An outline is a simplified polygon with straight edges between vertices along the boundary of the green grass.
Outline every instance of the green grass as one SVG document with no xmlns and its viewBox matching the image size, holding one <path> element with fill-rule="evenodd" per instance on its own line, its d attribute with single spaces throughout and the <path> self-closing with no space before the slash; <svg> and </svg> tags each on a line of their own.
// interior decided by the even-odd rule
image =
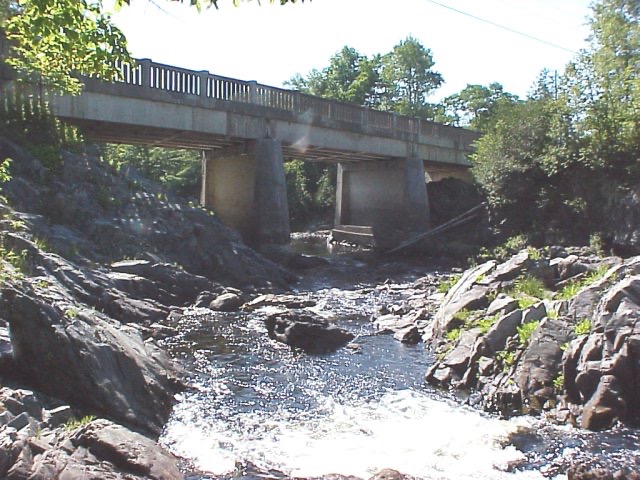
<svg viewBox="0 0 640 480">
<path fill-rule="evenodd" d="M 87 424 L 96 419 L 96 417 L 92 415 L 87 416 L 83 417 L 79 420 L 75 419 L 75 418 L 70 420 L 66 423 L 64 427 L 66 432 L 70 432 L 78 428 Z"/>
<path fill-rule="evenodd" d="M 556 294 L 556 298 L 562 300 L 569 300 L 574 297 L 584 288 L 594 283 L 604 277 L 610 267 L 609 265 L 602 265 L 597 268 L 589 272 L 583 277 L 568 283 Z"/>
<path fill-rule="evenodd" d="M 70 307 L 72 308 L 67 309 L 64 314 L 66 318 L 71 319 L 72 319 L 76 318 L 78 314 L 78 310 L 76 308 Z"/>
<path fill-rule="evenodd" d="M 539 302 L 540 299 L 529 296 L 524 296 L 526 297 L 521 297 L 517 299 L 518 303 L 518 308 L 523 310 L 528 308 L 534 305 Z"/>
<path fill-rule="evenodd" d="M 512 289 L 512 296 L 517 297 L 528 296 L 540 299 L 545 298 L 548 294 L 541 280 L 530 276 L 524 276 L 517 279 Z"/>
<path fill-rule="evenodd" d="M 471 311 L 470 311 L 466 309 L 461 309 L 461 310 L 457 312 L 453 315 L 453 319 L 463 324 L 467 324 L 468 321 L 471 315 Z"/>
<path fill-rule="evenodd" d="M 503 367 L 502 372 L 506 374 L 515 361 L 515 356 L 513 352 L 503 350 L 496 353 L 496 359 L 502 363 Z"/>
<path fill-rule="evenodd" d="M 498 313 L 492 316 L 485 317 L 474 323 L 480 330 L 482 334 L 486 334 L 489 330 L 499 319 L 502 314 Z"/>
<path fill-rule="evenodd" d="M 529 341 L 531 336 L 538 326 L 540 321 L 530 321 L 532 322 L 527 322 L 517 327 L 518 340 L 521 346 L 526 346 Z"/>
<path fill-rule="evenodd" d="M 462 328 L 454 328 L 445 334 L 445 338 L 447 341 L 452 343 L 457 341 L 460 337 L 462 332 Z"/>
<path fill-rule="evenodd" d="M 560 373 L 555 379 L 554 377 L 553 384 L 554 388 L 561 393 L 564 389 L 564 378 L 563 374 Z"/>
<path fill-rule="evenodd" d="M 589 334 L 591 330 L 591 323 L 589 319 L 588 318 L 584 318 L 577 323 L 574 328 L 574 333 L 579 336 Z"/>
<path fill-rule="evenodd" d="M 445 279 L 443 279 L 439 284 L 437 288 L 437 292 L 446 294 L 459 280 L 461 277 L 461 275 L 453 275 Z"/>
</svg>

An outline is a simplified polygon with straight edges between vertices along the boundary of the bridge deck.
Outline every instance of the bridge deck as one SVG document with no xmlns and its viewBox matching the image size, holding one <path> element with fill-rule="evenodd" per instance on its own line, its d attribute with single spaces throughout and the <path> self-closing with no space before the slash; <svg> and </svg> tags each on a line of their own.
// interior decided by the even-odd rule
<svg viewBox="0 0 640 480">
<path fill-rule="evenodd" d="M 220 149 L 263 138 L 276 138 L 282 141 L 285 158 L 330 162 L 375 161 L 393 158 L 419 158 L 432 167 L 467 169 L 469 165 L 467 157 L 478 134 L 472 131 L 387 112 L 383 112 L 246 81 L 178 68 L 140 59 L 135 66 L 122 65 L 123 80 L 119 82 L 109 83 L 86 78 L 84 91 L 78 96 L 59 96 L 51 98 L 51 105 L 56 115 L 83 128 L 86 134 L 97 141 L 201 149 Z"/>
</svg>

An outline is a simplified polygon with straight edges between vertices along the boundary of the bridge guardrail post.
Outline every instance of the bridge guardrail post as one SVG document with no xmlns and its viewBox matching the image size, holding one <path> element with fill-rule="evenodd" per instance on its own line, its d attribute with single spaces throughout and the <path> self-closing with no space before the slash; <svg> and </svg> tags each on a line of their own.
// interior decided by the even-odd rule
<svg viewBox="0 0 640 480">
<path fill-rule="evenodd" d="M 361 123 L 364 131 L 367 132 L 369 131 L 369 108 L 365 106 L 362 110 L 361 117 Z"/>
<path fill-rule="evenodd" d="M 151 77 L 151 67 L 152 61 L 149 59 L 141 59 L 136 62 L 140 67 L 140 85 L 145 88 L 152 88 Z"/>
<path fill-rule="evenodd" d="M 210 73 L 208 70 L 202 70 L 204 71 L 200 71 L 198 75 L 199 77 L 200 88 L 199 89 L 199 96 L 206 98 L 208 97 L 208 80 Z"/>
<path fill-rule="evenodd" d="M 394 111 L 394 113 L 392 113 L 391 121 L 392 119 L 391 126 L 391 133 L 394 134 L 397 130 L 397 115 Z"/>
<path fill-rule="evenodd" d="M 249 86 L 249 97 L 248 99 L 249 103 L 254 104 L 258 104 L 257 89 L 257 81 L 250 81 L 248 82 Z"/>
</svg>

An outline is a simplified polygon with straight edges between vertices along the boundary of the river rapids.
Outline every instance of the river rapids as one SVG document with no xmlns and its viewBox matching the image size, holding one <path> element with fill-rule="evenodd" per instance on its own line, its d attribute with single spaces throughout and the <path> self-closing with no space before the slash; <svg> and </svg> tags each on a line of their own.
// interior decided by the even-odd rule
<svg viewBox="0 0 640 480">
<path fill-rule="evenodd" d="M 640 445 L 636 432 L 624 429 L 598 434 L 548 424 L 544 420 L 524 417 L 506 420 L 466 407 L 461 400 L 427 385 L 423 378 L 434 357 L 422 344 L 407 347 L 388 335 L 375 335 L 370 318 L 381 305 L 399 304 L 417 293 L 409 287 L 412 281 L 427 274 L 443 274 L 426 265 L 378 260 L 374 266 L 347 255 L 332 255 L 330 267 L 310 271 L 297 286 L 296 295 L 315 299 L 315 311 L 356 334 L 355 346 L 327 355 L 314 356 L 298 353 L 268 338 L 262 319 L 265 312 L 239 313 L 215 313 L 204 310 L 180 320 L 179 335 L 166 340 L 167 349 L 190 371 L 193 388 L 181 396 L 161 440 L 164 445 L 188 462 L 189 479 L 257 478 L 256 471 L 295 477 L 316 477 L 333 473 L 367 478 L 386 467 L 423 479 L 521 479 L 566 478 L 562 472 L 574 460 L 601 457 L 604 465 L 640 465 Z M 251 473 L 238 465 L 255 465 Z"/>
</svg>

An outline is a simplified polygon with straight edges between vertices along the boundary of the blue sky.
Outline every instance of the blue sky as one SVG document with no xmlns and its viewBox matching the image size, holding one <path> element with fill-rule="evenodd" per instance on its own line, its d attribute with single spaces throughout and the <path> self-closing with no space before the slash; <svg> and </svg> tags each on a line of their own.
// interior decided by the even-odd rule
<svg viewBox="0 0 640 480">
<path fill-rule="evenodd" d="M 367 55 L 388 52 L 401 40 L 411 34 L 432 50 L 436 70 L 443 74 L 446 84 L 432 95 L 434 101 L 474 83 L 485 84 L 495 81 L 502 83 L 507 91 L 524 96 L 542 69 L 560 70 L 575 56 L 571 52 L 584 48 L 589 31 L 586 21 L 589 11 L 589 2 L 585 0 L 437 0 L 441 4 L 554 44 L 561 48 L 553 47 L 455 12 L 429 0 L 315 0 L 293 5 L 269 5 L 268 0 L 243 2 L 234 8 L 232 0 L 219 0 L 220 10 L 204 8 L 200 14 L 186 2 L 136 0 L 114 15 L 114 20 L 128 38 L 130 50 L 134 56 L 182 67 L 277 86 L 297 73 L 306 74 L 310 69 L 324 67 L 333 53 L 348 45 Z"/>
</svg>

